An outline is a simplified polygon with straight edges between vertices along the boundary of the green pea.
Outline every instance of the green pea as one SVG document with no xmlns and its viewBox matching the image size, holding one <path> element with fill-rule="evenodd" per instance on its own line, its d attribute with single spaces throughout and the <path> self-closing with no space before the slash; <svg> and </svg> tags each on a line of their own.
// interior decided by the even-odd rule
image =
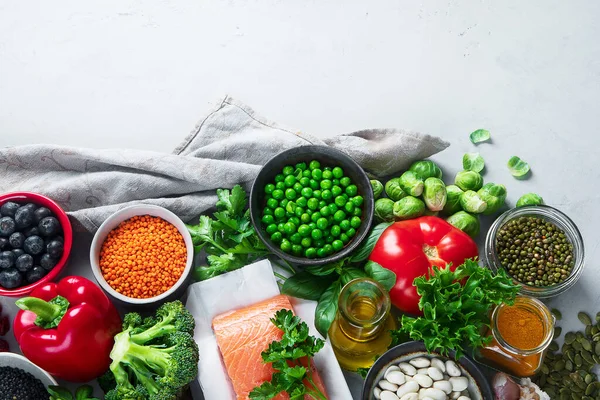
<svg viewBox="0 0 600 400">
<path fill-rule="evenodd" d="M 303 188 L 303 186 L 298 182 L 296 182 L 293 186 L 292 188 L 298 193 L 300 193 Z"/>
<path fill-rule="evenodd" d="M 286 190 L 285 194 L 286 198 L 290 200 L 294 200 L 297 196 L 297 194 L 295 190 L 290 188 Z"/>
<path fill-rule="evenodd" d="M 328 235 L 325 239 L 325 242 L 329 244 L 331 244 L 335 239 L 332 235 Z"/>
<path fill-rule="evenodd" d="M 342 168 L 340 167 L 334 167 L 332 172 L 334 177 L 340 179 L 343 177 L 344 173 Z"/>
<path fill-rule="evenodd" d="M 302 246 L 297 244 L 293 244 L 292 247 L 292 253 L 297 256 L 299 256 L 301 255 L 303 250 Z"/>
<path fill-rule="evenodd" d="M 333 179 L 332 181 L 333 185 L 340 185 L 340 180 L 338 179 Z"/>
<path fill-rule="evenodd" d="M 336 185 L 334 185 L 331 190 L 333 197 L 336 197 L 342 194 L 343 192 L 342 188 L 340 186 Z"/>
<path fill-rule="evenodd" d="M 340 210 L 339 210 L 335 212 L 333 218 L 335 222 L 339 223 L 343 220 L 345 219 L 346 215 L 344 211 Z"/>
<path fill-rule="evenodd" d="M 323 239 L 319 239 L 314 242 L 315 247 L 317 248 L 321 248 L 325 246 L 325 241 Z"/>
<path fill-rule="evenodd" d="M 308 225 L 307 224 L 303 224 L 298 227 L 298 232 L 302 237 L 306 237 L 310 235 L 310 229 Z"/>
<path fill-rule="evenodd" d="M 313 190 L 309 187 L 304 187 L 301 191 L 301 195 L 304 197 L 308 199 L 312 196 L 313 192 Z"/>
<path fill-rule="evenodd" d="M 299 169 L 303 171 L 307 169 L 307 164 L 304 162 L 300 162 L 302 163 L 297 163 L 295 166 L 296 169 Z"/>
<path fill-rule="evenodd" d="M 312 178 L 309 182 L 309 185 L 311 189 L 315 190 L 319 188 L 319 182 L 317 180 L 313 179 Z"/>
<path fill-rule="evenodd" d="M 277 182 L 275 186 L 276 189 L 285 190 L 286 187 L 284 182 L 283 181 L 281 182 Z"/>
<path fill-rule="evenodd" d="M 299 218 L 298 218 L 294 216 L 295 217 L 291 217 L 288 222 L 289 222 L 293 223 L 296 227 L 300 225 L 300 221 Z"/>
<path fill-rule="evenodd" d="M 310 180 L 308 177 L 302 177 L 301 179 L 300 177 L 299 183 L 304 187 L 305 187 L 309 186 Z"/>
<path fill-rule="evenodd" d="M 362 209 L 358 207 L 355 207 L 353 213 L 354 216 L 360 217 L 362 214 Z"/>
<path fill-rule="evenodd" d="M 311 171 L 309 170 L 304 170 L 302 173 L 302 177 L 310 178 L 311 176 Z"/>
<path fill-rule="evenodd" d="M 357 186 L 352 184 L 346 187 L 345 191 L 348 196 L 356 196 L 358 190 Z"/>
<path fill-rule="evenodd" d="M 348 187 L 351 183 L 351 181 L 349 177 L 344 177 L 340 178 L 340 185 L 343 187 Z"/>
<path fill-rule="evenodd" d="M 287 175 L 284 180 L 284 183 L 286 187 L 291 187 L 296 183 L 296 179 L 294 175 Z"/>
<path fill-rule="evenodd" d="M 285 211 L 282 207 L 278 207 L 274 210 L 274 214 L 275 218 L 280 219 L 284 218 L 285 216 Z"/>
<path fill-rule="evenodd" d="M 270 183 L 265 186 L 265 193 L 267 194 L 271 194 L 275 188 L 275 185 L 271 183 Z"/>
<path fill-rule="evenodd" d="M 295 216 L 299 218 L 301 217 L 304 212 L 304 209 L 300 207 L 296 207 L 294 213 Z"/>
<path fill-rule="evenodd" d="M 317 255 L 317 250 L 315 249 L 316 248 L 310 247 L 305 250 L 305 256 L 308 258 L 315 258 Z"/>
<path fill-rule="evenodd" d="M 266 207 L 265 207 L 263 211 L 263 214 L 266 215 L 273 215 L 273 209 Z"/>
<path fill-rule="evenodd" d="M 334 240 L 331 245 L 335 251 L 340 251 L 344 246 L 344 244 L 341 239 L 340 241 L 338 238 L 338 240 Z"/>
<path fill-rule="evenodd" d="M 325 190 L 326 189 L 331 189 L 333 185 L 332 184 L 331 180 L 327 179 L 325 179 L 321 181 L 320 184 L 321 189 Z"/>
<path fill-rule="evenodd" d="M 286 205 L 286 207 L 285 208 L 288 213 L 295 213 L 296 205 L 293 201 L 289 201 Z"/>
<path fill-rule="evenodd" d="M 284 226 L 284 230 L 287 235 L 291 235 L 295 233 L 296 231 L 296 226 L 291 222 L 287 222 Z"/>
<path fill-rule="evenodd" d="M 274 209 L 278 207 L 279 203 L 275 198 L 271 198 L 267 200 L 267 207 Z"/>
<path fill-rule="evenodd" d="M 332 254 L 334 250 L 331 244 L 325 244 L 322 248 L 324 249 L 327 255 L 328 255 Z"/>
<path fill-rule="evenodd" d="M 297 206 L 298 206 L 303 208 L 307 206 L 307 198 L 305 197 L 299 197 L 296 201 Z"/>
<path fill-rule="evenodd" d="M 324 180 L 325 179 L 330 180 L 333 176 L 332 172 L 333 171 L 325 169 L 327 170 L 324 170 L 322 175 Z"/>
<path fill-rule="evenodd" d="M 355 216 L 353 216 L 350 221 L 351 227 L 357 229 L 359 228 L 361 224 L 361 220 L 359 217 Z"/>
<path fill-rule="evenodd" d="M 325 218 L 320 217 L 316 222 L 318 228 L 322 230 L 325 230 L 328 226 L 328 220 Z"/>
<path fill-rule="evenodd" d="M 262 218 L 262 222 L 266 225 L 273 224 L 274 222 L 274 217 L 271 215 L 264 215 Z"/>
<path fill-rule="evenodd" d="M 306 224 L 310 222 L 310 215 L 306 212 L 301 215 L 300 219 L 303 224 Z M 309 211 L 311 210 L 306 210 Z"/>
<path fill-rule="evenodd" d="M 278 231 L 279 232 L 273 232 L 275 233 L 271 234 L 271 240 L 276 243 L 277 243 L 281 242 L 283 237 L 282 233 Z"/>
<path fill-rule="evenodd" d="M 284 167 L 282 173 L 283 171 L 283 175 L 290 175 L 294 173 L 294 168 L 290 165 L 288 165 Z"/>
<path fill-rule="evenodd" d="M 316 223 L 312 222 L 311 221 L 308 225 L 311 231 L 315 229 L 316 229 Z"/>
<path fill-rule="evenodd" d="M 277 182 L 283 182 L 285 178 L 283 174 L 277 174 L 274 179 L 276 183 Z"/>
<path fill-rule="evenodd" d="M 279 200 L 283 199 L 284 195 L 284 192 L 282 191 L 283 190 L 277 189 L 273 191 L 272 195 L 274 199 Z"/>
<path fill-rule="evenodd" d="M 287 212 L 287 210 L 285 215 L 288 219 L 289 218 L 293 217 L 294 214 L 291 212 Z"/>
<path fill-rule="evenodd" d="M 319 258 L 323 258 L 327 256 L 326 250 L 324 248 L 321 248 L 317 249 L 317 257 Z"/>
<path fill-rule="evenodd" d="M 332 191 L 327 189 L 326 189 L 321 192 L 321 198 L 324 200 L 330 200 L 333 196 Z"/>
<path fill-rule="evenodd" d="M 336 204 L 332 203 L 333 204 L 329 204 L 328 206 L 332 215 L 334 214 L 336 214 L 334 213 L 338 211 L 338 208 Z"/>
<path fill-rule="evenodd" d="M 311 221 L 315 223 L 321 218 L 321 216 L 320 212 L 314 212 L 311 216 Z"/>
<path fill-rule="evenodd" d="M 281 250 L 287 253 L 291 251 L 292 247 L 292 245 L 290 241 L 286 239 L 282 239 L 280 246 Z"/>
<path fill-rule="evenodd" d="M 277 225 L 274 223 L 270 224 L 266 227 L 266 232 L 270 235 L 276 232 L 277 232 Z"/>
<path fill-rule="evenodd" d="M 311 246 L 312 242 L 311 238 L 307 237 L 306 237 L 301 240 L 301 246 L 305 248 L 307 248 Z"/>
<path fill-rule="evenodd" d="M 309 208 L 310 209 L 308 209 L 305 211 L 309 216 L 313 214 L 311 213 L 315 212 Z"/>
<path fill-rule="evenodd" d="M 356 233 L 356 232 L 355 228 L 350 228 L 346 233 L 349 237 L 353 237 Z"/>
<path fill-rule="evenodd" d="M 339 223 L 341 230 L 346 231 L 351 228 L 350 221 L 349 221 L 345 219 Z"/>
<path fill-rule="evenodd" d="M 312 160 L 309 164 L 309 169 L 312 170 L 320 168 L 320 162 L 316 160 Z"/>
<path fill-rule="evenodd" d="M 324 170 L 328 170 L 330 171 L 333 169 L 330 167 L 324 167 Z"/>
<path fill-rule="evenodd" d="M 313 191 L 313 197 L 317 199 L 320 199 L 322 195 L 322 194 L 321 190 L 318 189 Z"/>
<path fill-rule="evenodd" d="M 362 196 L 356 196 L 352 198 L 352 202 L 356 207 L 360 207 L 363 204 L 364 200 Z"/>
<path fill-rule="evenodd" d="M 289 200 L 285 198 L 280 201 L 280 206 L 284 208 L 286 207 L 289 201 Z"/>
<path fill-rule="evenodd" d="M 353 203 L 350 201 L 351 202 L 346 202 L 344 206 L 344 209 L 350 216 L 353 212 L 355 207 Z"/>
<path fill-rule="evenodd" d="M 313 197 L 314 198 L 310 198 L 307 203 L 307 207 L 311 210 L 315 211 L 318 207 L 318 203 L 319 201 L 318 199 Z"/>
<path fill-rule="evenodd" d="M 324 200 L 320 200 L 319 203 L 319 208 L 322 208 L 326 206 L 327 204 L 328 203 Z"/>
<path fill-rule="evenodd" d="M 277 228 L 278 232 L 282 233 L 282 235 L 285 231 L 284 227 L 285 223 L 281 222 L 277 224 Z"/>
<path fill-rule="evenodd" d="M 293 243 L 291 244 L 300 244 L 302 239 L 302 236 L 298 233 L 296 232 L 291 235 L 289 240 Z"/>
<path fill-rule="evenodd" d="M 350 238 L 349 237 L 346 233 L 342 233 L 340 236 L 340 240 L 345 244 L 349 242 Z"/>
<path fill-rule="evenodd" d="M 322 171 L 319 169 L 313 169 L 311 173 L 312 178 L 318 181 L 320 181 L 322 178 Z"/>
<path fill-rule="evenodd" d="M 337 196 L 334 201 L 335 204 L 339 207 L 344 207 L 347 201 L 343 196 Z"/>
<path fill-rule="evenodd" d="M 320 210 L 321 215 L 325 217 L 327 217 L 331 215 L 331 212 L 328 206 L 323 206 Z"/>
<path fill-rule="evenodd" d="M 341 232 L 341 229 L 339 225 L 333 225 L 330 230 L 330 232 L 331 236 L 336 237 L 340 236 Z"/>
<path fill-rule="evenodd" d="M 313 229 L 311 232 L 311 235 L 312 239 L 317 240 L 322 238 L 323 236 L 323 234 L 321 230 L 317 229 Z"/>
</svg>

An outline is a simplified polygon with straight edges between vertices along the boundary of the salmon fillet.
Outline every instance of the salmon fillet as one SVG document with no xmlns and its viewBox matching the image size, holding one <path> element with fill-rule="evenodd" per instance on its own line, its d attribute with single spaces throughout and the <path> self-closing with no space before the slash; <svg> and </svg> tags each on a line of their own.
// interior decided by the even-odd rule
<svg viewBox="0 0 600 400">
<path fill-rule="evenodd" d="M 212 324 L 224 363 L 238 400 L 247 400 L 252 389 L 271 379 L 274 370 L 271 365 L 263 363 L 261 353 L 266 350 L 271 342 L 281 340 L 284 333 L 270 321 L 278 310 L 285 309 L 293 311 L 292 306 L 288 298 L 282 294 L 242 309 L 225 313 L 215 317 Z M 312 364 L 313 380 L 322 392 L 326 393 L 322 381 Z M 277 400 L 290 399 L 285 392 L 273 398 Z"/>
</svg>

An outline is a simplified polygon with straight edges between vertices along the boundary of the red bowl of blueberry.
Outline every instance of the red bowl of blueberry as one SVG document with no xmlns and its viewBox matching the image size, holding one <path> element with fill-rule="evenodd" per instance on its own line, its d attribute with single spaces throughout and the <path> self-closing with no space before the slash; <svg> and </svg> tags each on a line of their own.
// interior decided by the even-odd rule
<svg viewBox="0 0 600 400">
<path fill-rule="evenodd" d="M 39 194 L 27 192 L 15 192 L 0 196 L 0 295 L 17 297 L 26 295 L 39 286 L 54 279 L 66 265 L 72 246 L 72 228 L 67 215 L 53 200 Z"/>
</svg>

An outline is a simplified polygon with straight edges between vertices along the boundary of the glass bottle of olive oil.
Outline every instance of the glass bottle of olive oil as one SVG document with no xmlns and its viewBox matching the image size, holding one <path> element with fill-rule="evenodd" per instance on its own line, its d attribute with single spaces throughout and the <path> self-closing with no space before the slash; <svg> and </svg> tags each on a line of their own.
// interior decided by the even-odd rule
<svg viewBox="0 0 600 400">
<path fill-rule="evenodd" d="M 344 286 L 340 294 L 338 302 L 338 312 L 329 332 L 330 341 L 341 368 L 351 371 L 355 371 L 359 368 L 368 368 L 372 366 L 376 357 L 380 356 L 387 351 L 392 339 L 389 331 L 397 328 L 394 318 L 390 315 L 391 303 L 387 291 L 377 282 L 368 278 L 359 278 L 351 281 Z"/>
</svg>

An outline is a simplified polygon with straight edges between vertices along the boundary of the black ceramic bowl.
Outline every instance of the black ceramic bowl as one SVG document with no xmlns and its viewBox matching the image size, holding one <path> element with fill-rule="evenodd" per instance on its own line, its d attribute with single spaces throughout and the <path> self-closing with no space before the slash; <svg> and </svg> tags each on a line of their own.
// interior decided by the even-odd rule
<svg viewBox="0 0 600 400">
<path fill-rule="evenodd" d="M 378 382 L 382 379 L 385 372 L 389 366 L 403 362 L 407 362 L 414 358 L 423 356 L 428 357 L 434 356 L 443 360 L 454 359 L 454 352 L 450 352 L 449 357 L 445 357 L 437 353 L 427 353 L 424 343 L 419 341 L 412 341 L 401 344 L 389 350 L 380 357 L 370 369 L 364 383 L 361 398 L 363 400 L 375 400 L 373 391 Z M 494 396 L 488 381 L 484 375 L 470 358 L 464 356 L 456 363 L 460 366 L 463 375 L 469 379 L 469 392 L 471 400 L 492 400 Z"/>
<path fill-rule="evenodd" d="M 350 156 L 329 147 L 309 145 L 293 148 L 280 153 L 268 161 L 261 170 L 253 183 L 250 196 L 250 210 L 252 223 L 258 235 L 268 248 L 272 252 L 284 260 L 301 265 L 319 265 L 336 261 L 349 255 L 362 241 L 368 234 L 373 219 L 374 201 L 370 180 L 360 166 Z M 327 257 L 310 259 L 303 257 L 299 257 L 283 252 L 277 245 L 272 242 L 261 221 L 263 210 L 265 206 L 265 196 L 264 189 L 267 184 L 274 182 L 275 176 L 283 170 L 284 166 L 304 162 L 308 163 L 312 160 L 318 160 L 322 166 L 339 166 L 358 188 L 358 194 L 364 197 L 362 208 L 362 222 L 355 235 L 343 249 Z"/>
</svg>

